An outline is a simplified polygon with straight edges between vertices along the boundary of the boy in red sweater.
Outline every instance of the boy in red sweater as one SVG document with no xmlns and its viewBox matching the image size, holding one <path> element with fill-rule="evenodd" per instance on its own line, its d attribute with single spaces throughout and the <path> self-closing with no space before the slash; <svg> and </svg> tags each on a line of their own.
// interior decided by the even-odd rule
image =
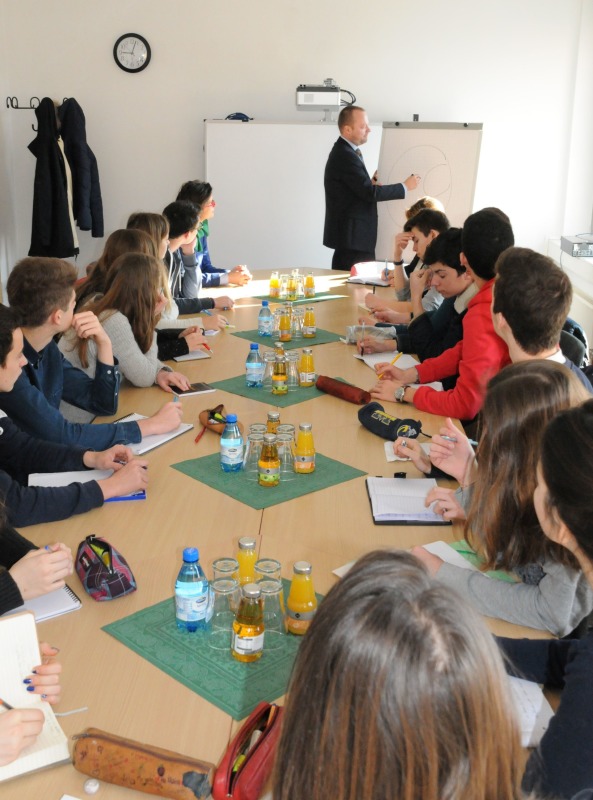
<svg viewBox="0 0 593 800">
<path fill-rule="evenodd" d="M 469 303 L 463 322 L 463 338 L 458 344 L 435 358 L 428 359 L 416 367 L 403 370 L 388 364 L 377 364 L 377 371 L 383 377 L 370 392 L 377 399 L 413 403 L 416 408 L 436 414 L 456 418 L 467 424 L 476 417 L 481 408 L 487 383 L 492 376 L 510 362 L 507 345 L 494 332 L 491 314 L 492 288 L 497 257 L 515 242 L 509 218 L 497 208 L 485 208 L 469 216 L 463 226 L 461 262 L 473 277 L 479 291 Z M 427 386 L 412 388 L 409 383 L 428 383 L 458 374 L 456 386 L 448 391 L 439 392 Z"/>
</svg>

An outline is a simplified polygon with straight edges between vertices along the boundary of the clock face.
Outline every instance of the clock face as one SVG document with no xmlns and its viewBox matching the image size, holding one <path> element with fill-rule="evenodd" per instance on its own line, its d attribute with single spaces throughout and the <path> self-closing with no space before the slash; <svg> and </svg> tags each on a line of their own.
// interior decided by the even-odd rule
<svg viewBox="0 0 593 800">
<path fill-rule="evenodd" d="M 122 70 L 132 73 L 140 72 L 147 67 L 151 57 L 151 51 L 150 46 L 145 38 L 135 33 L 128 33 L 118 38 L 114 46 L 113 54 L 117 64 Z"/>
</svg>

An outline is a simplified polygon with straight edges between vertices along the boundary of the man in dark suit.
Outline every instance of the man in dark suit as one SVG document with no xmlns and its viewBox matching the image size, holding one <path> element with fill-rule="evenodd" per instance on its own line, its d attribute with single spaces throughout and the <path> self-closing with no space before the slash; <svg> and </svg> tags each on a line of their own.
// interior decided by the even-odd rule
<svg viewBox="0 0 593 800">
<path fill-rule="evenodd" d="M 411 190 L 417 187 L 421 177 L 413 174 L 402 183 L 383 186 L 378 183 L 376 173 L 371 180 L 364 164 L 359 146 L 365 143 L 371 130 L 365 110 L 350 104 L 341 110 L 338 120 L 340 137 L 333 146 L 326 165 L 324 179 L 326 203 L 326 211 L 323 244 L 335 250 L 332 262 L 332 269 L 349 269 L 356 262 L 374 260 L 377 234 L 377 202 L 405 198 L 407 189 Z"/>
</svg>

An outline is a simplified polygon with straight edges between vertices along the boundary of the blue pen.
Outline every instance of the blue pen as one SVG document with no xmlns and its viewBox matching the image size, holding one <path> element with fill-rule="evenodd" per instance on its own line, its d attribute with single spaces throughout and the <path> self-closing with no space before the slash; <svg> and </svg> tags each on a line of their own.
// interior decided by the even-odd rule
<svg viewBox="0 0 593 800">
<path fill-rule="evenodd" d="M 203 310 L 199 313 L 201 313 L 207 316 L 211 317 L 212 315 L 212 313 L 208 310 Z"/>
<path fill-rule="evenodd" d="M 179 401 L 179 399 L 178 395 L 174 394 L 173 402 L 176 403 L 180 402 Z"/>
<path fill-rule="evenodd" d="M 453 443 L 457 443 L 457 438 L 445 435 L 441 435 L 441 438 L 445 440 Z M 468 442 L 474 447 L 478 446 L 478 442 L 474 440 L 468 438 Z"/>
</svg>

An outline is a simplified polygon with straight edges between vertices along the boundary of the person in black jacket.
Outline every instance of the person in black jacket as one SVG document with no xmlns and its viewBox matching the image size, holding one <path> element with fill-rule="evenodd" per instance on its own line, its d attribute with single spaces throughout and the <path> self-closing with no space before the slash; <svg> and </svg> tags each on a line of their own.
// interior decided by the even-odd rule
<svg viewBox="0 0 593 800">
<path fill-rule="evenodd" d="M 23 526 L 63 519 L 99 506 L 109 498 L 143 489 L 147 482 L 146 461 L 134 459 L 130 449 L 122 445 L 116 445 L 108 450 L 99 452 L 37 439 L 20 430 L 10 419 L 0 412 L 0 505 L 3 517 L 12 525 Z M 11 391 L 27 360 L 23 355 L 23 337 L 14 311 L 0 304 L 0 392 Z M 63 487 L 28 487 L 27 482 L 30 473 L 77 471 L 87 468 L 113 469 L 113 475 L 105 479 L 73 483 Z"/>
<path fill-rule="evenodd" d="M 332 269 L 349 270 L 353 264 L 363 261 L 374 260 L 377 234 L 377 202 L 406 198 L 406 189 L 411 190 L 418 186 L 421 177 L 413 174 L 402 183 L 383 186 L 377 182 L 377 173 L 371 179 L 364 164 L 360 148 L 366 141 L 371 130 L 365 110 L 359 106 L 349 105 L 342 109 L 338 118 L 340 136 L 334 145 L 326 163 L 324 179 L 326 207 L 323 245 L 334 250 Z"/>
</svg>

